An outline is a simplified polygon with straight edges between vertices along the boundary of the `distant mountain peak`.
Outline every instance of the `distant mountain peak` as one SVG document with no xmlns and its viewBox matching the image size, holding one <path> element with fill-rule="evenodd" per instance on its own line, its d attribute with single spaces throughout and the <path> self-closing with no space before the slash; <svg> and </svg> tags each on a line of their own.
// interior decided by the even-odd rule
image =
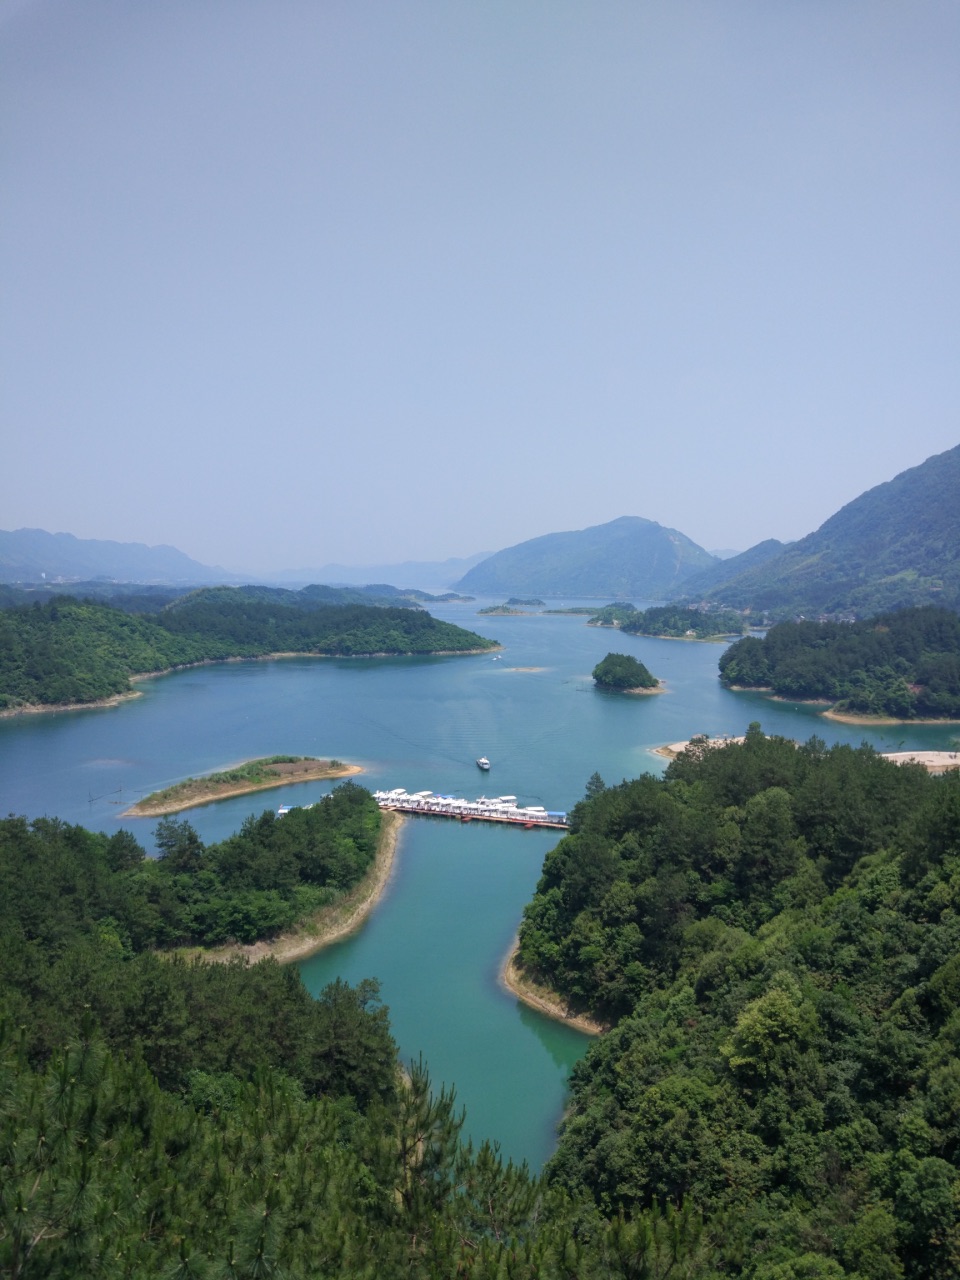
<svg viewBox="0 0 960 1280">
<path fill-rule="evenodd" d="M 663 527 L 655 521 L 640 516 L 621 516 L 607 523 L 582 529 L 541 535 L 494 554 L 470 570 L 459 582 L 456 588 L 480 594 L 571 595 L 602 597 L 635 596 L 650 599 L 676 594 L 686 577 L 713 564 L 714 558 L 680 531 Z"/>
<path fill-rule="evenodd" d="M 960 446 L 956 446 L 870 489 L 842 507 L 813 532 L 754 567 L 726 561 L 720 581 L 714 574 L 707 597 L 729 605 L 782 612 L 868 614 L 933 602 L 954 609 L 960 608 Z"/>
<path fill-rule="evenodd" d="M 118 581 L 173 584 L 225 582 L 236 578 L 218 566 L 204 566 L 170 545 L 149 546 L 142 543 L 126 543 L 110 540 L 82 539 L 65 532 L 50 533 L 42 529 L 24 528 L 13 531 L 0 531 L 0 581 L 29 583 L 44 581 L 91 581 L 97 578 Z"/>
</svg>

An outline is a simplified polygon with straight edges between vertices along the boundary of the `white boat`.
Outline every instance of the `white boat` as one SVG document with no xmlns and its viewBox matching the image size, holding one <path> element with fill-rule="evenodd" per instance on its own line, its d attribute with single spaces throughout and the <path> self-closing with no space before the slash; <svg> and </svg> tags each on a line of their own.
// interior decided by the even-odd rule
<svg viewBox="0 0 960 1280">
<path fill-rule="evenodd" d="M 475 761 L 477 765 L 482 771 L 487 771 L 491 768 L 490 761 L 485 757 L 482 756 Z"/>
</svg>

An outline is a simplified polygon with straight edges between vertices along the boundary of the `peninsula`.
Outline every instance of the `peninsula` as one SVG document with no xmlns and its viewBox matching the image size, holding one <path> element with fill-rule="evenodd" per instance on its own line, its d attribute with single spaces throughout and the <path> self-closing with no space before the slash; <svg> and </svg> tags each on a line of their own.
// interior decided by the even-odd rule
<svg viewBox="0 0 960 1280">
<path fill-rule="evenodd" d="M 0 713 L 17 714 L 38 709 L 104 705 L 131 693 L 131 679 L 202 663 L 292 655 L 308 657 L 392 657 L 482 653 L 498 647 L 497 642 L 434 618 L 420 608 L 318 603 L 305 596 L 297 606 L 264 598 L 260 588 L 218 588 L 190 593 L 154 613 L 134 615 L 105 604 L 60 597 L 44 605 L 0 610 L 0 645 L 7 657 L 0 669 Z"/>
<path fill-rule="evenodd" d="M 226 798 L 300 782 L 350 777 L 363 771 L 360 766 L 345 764 L 335 759 L 322 759 L 289 755 L 276 755 L 241 763 L 231 768 L 195 778 L 189 778 L 145 797 L 124 812 L 123 817 L 157 817 L 171 814 Z"/>
<path fill-rule="evenodd" d="M 891 612 L 855 622 L 798 620 L 771 626 L 763 639 L 750 636 L 737 641 L 719 657 L 720 682 L 732 690 L 752 690 L 787 699 L 823 703 L 828 708 L 823 714 L 855 723 L 940 722 L 960 719 L 960 618 L 950 610 L 930 605 Z"/>
</svg>

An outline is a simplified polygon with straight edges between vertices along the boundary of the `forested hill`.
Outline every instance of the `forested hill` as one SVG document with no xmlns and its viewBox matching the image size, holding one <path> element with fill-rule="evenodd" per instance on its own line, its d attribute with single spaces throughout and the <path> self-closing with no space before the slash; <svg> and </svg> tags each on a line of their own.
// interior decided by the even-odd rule
<svg viewBox="0 0 960 1280">
<path fill-rule="evenodd" d="M 423 1063 L 409 1063 L 404 1081 L 376 981 L 335 982 L 312 999 L 294 966 L 187 963 L 151 950 L 169 922 L 238 912 L 241 896 L 259 914 L 298 870 L 350 876 L 346 851 L 365 845 L 377 811 L 370 795 L 348 784 L 311 811 L 293 811 L 279 822 L 269 812 L 220 845 L 203 850 L 184 823 L 160 824 L 161 863 L 148 863 L 129 832 L 102 835 L 50 819 L 0 821 L 0 1274 L 13 1280 L 254 1279 L 447 1280 L 627 1280 L 641 1274 L 660 1280 L 702 1277 L 703 1233 L 695 1213 L 657 1210 L 629 1222 L 605 1220 L 592 1205 L 551 1189 L 523 1167 L 504 1166 L 492 1146 L 460 1147 L 461 1114 L 449 1089 L 433 1095 Z"/>
<path fill-rule="evenodd" d="M 933 778 L 918 766 L 899 767 L 863 749 L 767 738 L 752 725 L 743 744 L 712 748 L 697 740 L 659 779 L 648 775 L 607 789 L 596 775 L 572 816 L 573 831 L 550 853 L 520 931 L 520 957 L 528 972 L 545 980 L 576 1006 L 598 1012 L 615 1024 L 574 1071 L 571 1104 L 549 1175 L 572 1193 L 588 1192 L 607 1213 L 631 1213 L 658 1203 L 682 1203 L 705 1214 L 709 1253 L 696 1275 L 754 1280 L 926 1280 L 960 1275 L 960 775 Z"/>
<path fill-rule="evenodd" d="M 720 678 L 727 687 L 765 688 L 782 697 L 832 701 L 839 712 L 893 717 L 897 719 L 960 719 L 960 616 L 944 608 L 928 607 L 897 611 L 855 623 L 783 622 L 771 628 L 762 640 L 752 636 L 739 641 L 720 655 Z"/>
<path fill-rule="evenodd" d="M 356 605 L 320 606 L 308 609 L 244 598 L 233 593 L 202 593 L 182 599 L 157 614 L 131 615 L 103 604 L 61 598 L 46 604 L 0 611 L 0 707 L 84 703 L 127 692 L 131 674 L 154 672 L 198 661 L 257 656 L 278 652 L 351 656 L 374 653 L 391 655 L 473 651 L 492 648 L 496 643 L 415 609 Z"/>
<path fill-rule="evenodd" d="M 643 611 L 638 610 L 631 604 L 612 604 L 598 611 L 588 622 L 594 625 L 616 626 L 625 633 L 660 637 L 706 639 L 733 634 L 742 634 L 748 627 L 743 615 L 731 610 L 706 610 L 678 605 L 655 606 Z"/>
<path fill-rule="evenodd" d="M 817 531 L 786 547 L 780 554 L 736 574 L 730 573 L 703 593 L 704 597 L 730 606 L 806 614 L 854 612 L 861 615 L 930 602 L 960 609 L 960 449 L 959 445 L 862 494 L 825 522 Z"/>
<path fill-rule="evenodd" d="M 581 530 L 544 535 L 499 552 L 472 568 L 457 584 L 458 589 L 489 595 L 563 595 L 612 597 L 631 596 L 662 599 L 679 593 L 682 583 L 695 572 L 715 563 L 715 558 L 683 534 L 641 517 L 622 517 L 608 523 Z"/>
</svg>

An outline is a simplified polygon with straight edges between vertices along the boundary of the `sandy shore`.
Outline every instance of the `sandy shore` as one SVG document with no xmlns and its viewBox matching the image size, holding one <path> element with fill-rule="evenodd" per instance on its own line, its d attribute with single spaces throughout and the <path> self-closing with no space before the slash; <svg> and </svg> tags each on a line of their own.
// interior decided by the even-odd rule
<svg viewBox="0 0 960 1280">
<path fill-rule="evenodd" d="M 628 688 L 621 691 L 631 695 L 654 695 L 666 692 L 666 687 L 661 681 L 657 686 L 652 688 L 640 687 Z"/>
<path fill-rule="evenodd" d="M 276 778 L 259 783 L 245 782 L 221 784 L 211 784 L 209 788 L 179 798 L 173 797 L 165 800 L 148 797 L 138 802 L 122 813 L 121 817 L 157 817 L 180 812 L 190 808 L 241 795 L 309 781 L 336 779 L 353 776 L 363 771 L 359 765 L 343 765 L 332 769 L 327 761 L 317 761 L 314 766 L 301 769 L 295 772 L 280 772 Z M 244 761 L 230 768 L 238 768 L 252 761 Z M 214 772 L 226 772 L 230 770 L 225 769 Z M 284 766 L 274 766 L 281 770 Z M 202 777 L 197 782 L 202 783 Z M 155 794 L 162 796 L 163 792 Z"/>
<path fill-rule="evenodd" d="M 322 911 L 298 928 L 271 940 L 248 944 L 231 944 L 216 948 L 184 948 L 180 954 L 214 963 L 224 963 L 240 956 L 251 963 L 272 957 L 282 964 L 295 963 L 356 932 L 379 902 L 389 882 L 404 818 L 400 813 L 384 811 L 382 815 L 381 833 L 374 865 L 361 882 L 346 896 Z"/>
<path fill-rule="evenodd" d="M 563 1022 L 587 1034 L 598 1036 L 610 1028 L 587 1015 L 572 1013 L 559 995 L 548 988 L 535 983 L 520 971 L 516 963 L 518 943 L 515 939 L 501 969 L 500 980 L 502 986 L 526 1005 L 555 1020 Z"/>
<path fill-rule="evenodd" d="M 0 710 L 0 718 L 10 718 L 22 715 L 30 715 L 56 712 L 73 711 L 114 707 L 126 701 L 143 696 L 141 692 L 136 690 L 132 690 L 105 698 L 88 702 L 76 703 L 42 704 L 26 704 L 12 708 L 7 708 Z"/>
<path fill-rule="evenodd" d="M 930 773 L 942 773 L 951 769 L 960 769 L 960 752 L 930 750 L 930 751 L 919 750 L 888 753 L 883 753 L 884 758 L 898 764 L 909 763 L 915 763 L 923 765 Z"/>
<path fill-rule="evenodd" d="M 653 753 L 668 759 L 673 759 L 690 746 L 690 739 L 660 746 L 652 749 Z M 706 740 L 708 746 L 715 747 L 721 747 L 733 743 L 741 744 L 745 741 L 743 737 L 721 737 L 717 738 L 710 738 Z"/>
<path fill-rule="evenodd" d="M 924 724 L 937 725 L 946 725 L 960 723 L 956 720 L 935 718 L 925 719 L 900 719 L 877 716 L 860 715 L 827 710 L 821 713 L 826 718 L 845 723 L 866 726 L 883 726 L 900 725 L 907 726 Z"/>
</svg>

